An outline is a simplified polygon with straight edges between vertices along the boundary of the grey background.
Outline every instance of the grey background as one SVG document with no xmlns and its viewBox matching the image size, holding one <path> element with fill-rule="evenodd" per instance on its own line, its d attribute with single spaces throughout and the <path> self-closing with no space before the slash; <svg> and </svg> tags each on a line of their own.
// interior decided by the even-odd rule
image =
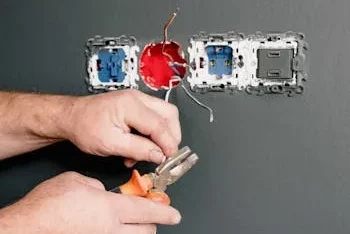
<svg viewBox="0 0 350 234">
<path fill-rule="evenodd" d="M 187 176 L 169 189 L 174 205 L 183 213 L 183 222 L 177 227 L 161 227 L 159 233 L 186 233 L 297 234 L 350 233 L 350 147 L 350 109 L 348 105 L 350 98 L 350 79 L 348 74 L 350 61 L 350 0 L 294 0 L 198 1 L 162 1 L 130 1 L 107 0 L 103 1 L 38 1 L 2 0 L 0 4 L 0 42 L 1 46 L 0 63 L 0 89 L 6 89 L 80 95 L 85 94 L 83 45 L 88 38 L 96 34 L 107 36 L 134 35 L 142 45 L 149 40 L 161 38 L 163 23 L 173 9 L 179 5 L 181 12 L 169 32 L 171 38 L 180 42 L 187 47 L 188 36 L 202 30 L 210 32 L 222 32 L 230 30 L 247 33 L 258 31 L 303 31 L 311 46 L 310 57 L 310 78 L 304 95 L 292 98 L 278 97 L 258 97 L 241 94 L 232 96 L 218 93 L 198 97 L 214 108 L 216 121 L 209 125 L 207 112 L 194 104 L 181 90 L 177 90 L 173 99 L 180 109 L 183 132 L 183 145 L 188 145 L 200 155 L 200 162 Z M 23 195 L 39 182 L 66 170 L 74 170 L 101 179 L 109 188 L 127 179 L 130 172 L 123 167 L 117 158 L 103 159 L 85 156 L 67 142 L 0 163 L 0 206 L 7 204 Z"/>
</svg>

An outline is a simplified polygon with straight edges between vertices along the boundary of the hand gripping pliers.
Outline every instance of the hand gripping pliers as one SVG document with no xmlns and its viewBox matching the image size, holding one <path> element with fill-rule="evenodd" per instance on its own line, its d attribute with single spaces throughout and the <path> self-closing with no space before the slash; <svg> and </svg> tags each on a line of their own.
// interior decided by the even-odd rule
<svg viewBox="0 0 350 234">
<path fill-rule="evenodd" d="M 127 182 L 109 191 L 113 192 L 128 195 L 140 196 L 165 204 L 170 205 L 170 200 L 169 196 L 165 193 L 167 186 L 173 184 L 194 166 L 197 162 L 199 158 L 196 154 L 191 152 L 191 150 L 187 145 L 181 149 L 174 155 L 168 158 L 159 165 L 155 170 L 155 171 L 141 176 L 137 169 L 133 170 L 132 175 L 128 182 Z"/>
</svg>

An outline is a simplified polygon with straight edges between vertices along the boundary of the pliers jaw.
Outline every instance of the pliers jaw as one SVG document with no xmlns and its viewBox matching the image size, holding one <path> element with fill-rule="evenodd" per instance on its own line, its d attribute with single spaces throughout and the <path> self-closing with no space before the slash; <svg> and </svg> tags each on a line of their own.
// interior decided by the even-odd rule
<svg viewBox="0 0 350 234">
<path fill-rule="evenodd" d="M 154 173 L 150 173 L 149 175 L 153 182 L 153 186 L 156 190 L 165 192 L 167 186 L 173 184 L 189 171 L 197 162 L 199 158 L 196 153 L 192 153 L 191 149 L 187 146 L 186 146 L 181 149 L 173 156 L 168 158 L 156 168 Z"/>
<path fill-rule="evenodd" d="M 137 170 L 133 170 L 132 176 L 129 181 L 122 185 L 109 191 L 113 192 L 120 193 L 128 195 L 140 196 L 144 197 L 166 204 L 170 204 L 170 199 L 166 193 L 167 186 L 173 184 L 191 169 L 197 162 L 199 158 L 195 153 L 191 153 L 190 148 L 186 146 L 179 150 L 174 156 L 170 157 L 163 162 L 156 168 L 154 172 L 146 174 L 141 176 Z"/>
</svg>

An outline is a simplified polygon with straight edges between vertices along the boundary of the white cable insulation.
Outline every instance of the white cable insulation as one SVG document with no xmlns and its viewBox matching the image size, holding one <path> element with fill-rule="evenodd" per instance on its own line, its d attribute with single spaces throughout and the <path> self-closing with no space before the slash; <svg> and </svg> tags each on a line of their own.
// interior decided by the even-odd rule
<svg viewBox="0 0 350 234">
<path fill-rule="evenodd" d="M 181 83 L 181 87 L 182 87 L 185 92 L 195 103 L 204 108 L 208 110 L 210 114 L 210 122 L 213 122 L 214 120 L 214 116 L 212 108 L 206 105 L 201 102 L 190 93 L 187 89 L 181 82 L 183 80 L 179 77 L 177 76 L 173 76 L 169 81 L 169 88 L 166 92 L 165 99 L 166 102 L 169 102 L 169 98 L 171 91 L 173 88 L 173 83 L 178 81 L 179 82 Z"/>
</svg>

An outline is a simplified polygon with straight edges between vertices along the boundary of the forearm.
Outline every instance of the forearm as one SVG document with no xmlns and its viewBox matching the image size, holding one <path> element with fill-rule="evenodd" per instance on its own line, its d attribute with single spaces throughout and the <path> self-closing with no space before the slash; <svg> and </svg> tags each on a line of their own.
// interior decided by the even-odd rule
<svg viewBox="0 0 350 234">
<path fill-rule="evenodd" d="M 69 121 L 68 117 L 73 104 L 76 97 L 53 95 L 23 93 L 11 92 L 0 92 L 0 160 L 9 157 L 31 151 L 48 145 L 60 141 L 64 139 L 64 131 L 65 121 Z"/>
</svg>

